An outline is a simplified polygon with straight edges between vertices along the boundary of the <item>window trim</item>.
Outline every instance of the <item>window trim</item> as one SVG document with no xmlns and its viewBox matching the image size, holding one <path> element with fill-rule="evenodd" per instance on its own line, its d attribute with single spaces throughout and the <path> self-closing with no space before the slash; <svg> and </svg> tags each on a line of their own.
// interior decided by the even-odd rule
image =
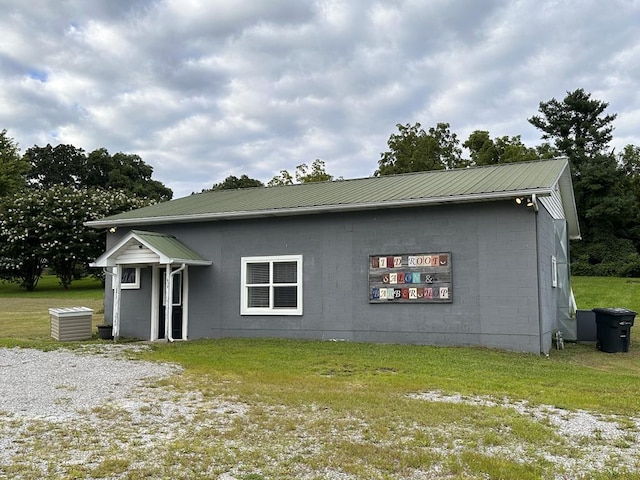
<svg viewBox="0 0 640 480">
<path fill-rule="evenodd" d="M 274 315 L 301 316 L 303 313 L 303 255 L 277 255 L 273 256 L 263 256 L 241 257 L 241 284 L 240 315 Z M 296 262 L 296 274 L 297 299 L 295 308 L 277 308 L 273 306 L 273 291 L 274 287 L 273 278 L 273 263 L 286 262 L 293 262 Z M 262 286 L 269 286 L 269 307 L 248 307 L 248 301 L 247 266 L 254 263 L 269 263 L 269 283 Z"/>
<path fill-rule="evenodd" d="M 121 266 L 122 274 L 124 274 L 124 269 L 135 269 L 135 281 L 126 283 L 122 281 L 122 275 L 120 281 L 120 287 L 122 290 L 129 289 L 140 289 L 140 274 L 141 268 L 139 267 L 125 266 Z M 113 269 L 114 275 L 117 271 L 117 267 Z M 115 285 L 112 281 L 112 288 L 115 289 Z"/>
</svg>

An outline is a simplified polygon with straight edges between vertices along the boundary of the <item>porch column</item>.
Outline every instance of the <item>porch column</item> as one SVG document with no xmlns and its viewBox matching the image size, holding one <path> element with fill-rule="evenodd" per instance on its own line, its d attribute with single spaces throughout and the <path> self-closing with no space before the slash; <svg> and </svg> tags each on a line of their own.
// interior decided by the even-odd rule
<svg viewBox="0 0 640 480">
<path fill-rule="evenodd" d="M 173 275 L 171 274 L 172 270 L 171 264 L 166 264 L 165 277 L 165 293 L 164 297 L 165 303 L 165 336 L 164 338 L 170 341 L 172 337 L 171 335 L 172 331 L 172 321 L 173 299 Z"/>
<path fill-rule="evenodd" d="M 122 269 L 122 265 L 118 264 L 116 267 L 116 272 L 114 276 L 112 276 L 112 281 L 114 284 L 114 295 L 113 314 L 112 325 L 114 341 L 118 341 L 119 337 L 120 324 L 121 302 L 121 287 Z"/>
</svg>

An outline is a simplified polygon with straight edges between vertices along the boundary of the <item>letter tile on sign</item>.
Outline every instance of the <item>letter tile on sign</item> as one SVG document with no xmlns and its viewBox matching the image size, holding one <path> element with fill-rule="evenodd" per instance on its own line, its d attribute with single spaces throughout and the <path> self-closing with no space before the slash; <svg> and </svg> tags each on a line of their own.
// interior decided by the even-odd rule
<svg viewBox="0 0 640 480">
<path fill-rule="evenodd" d="M 387 297 L 389 300 L 393 300 L 395 297 L 395 295 L 396 289 L 392 288 L 388 288 L 387 291 Z"/>
<path fill-rule="evenodd" d="M 448 256 L 446 255 L 440 255 L 439 258 L 439 266 L 447 266 L 448 264 Z"/>
<path fill-rule="evenodd" d="M 439 297 L 442 298 L 446 299 L 449 298 L 448 288 L 446 287 L 440 287 L 439 292 Z"/>
<path fill-rule="evenodd" d="M 385 299 L 389 298 L 387 296 L 388 289 L 386 288 L 381 288 L 379 291 L 379 298 L 381 299 Z"/>
<path fill-rule="evenodd" d="M 413 273 L 411 272 L 405 272 L 404 277 L 404 283 L 409 284 L 413 283 Z"/>
<path fill-rule="evenodd" d="M 417 258 L 419 257 L 413 256 L 408 256 L 408 265 L 409 267 L 413 267 L 417 266 Z"/>
<path fill-rule="evenodd" d="M 401 290 L 401 294 L 403 299 L 408 299 L 409 297 L 409 289 L 407 288 L 402 288 Z"/>
<path fill-rule="evenodd" d="M 398 282 L 398 274 L 396 273 L 390 273 L 389 276 L 389 283 L 392 284 L 397 284 Z"/>
<path fill-rule="evenodd" d="M 417 299 L 418 297 L 417 292 L 417 288 L 415 288 L 411 287 L 413 288 L 409 288 L 409 299 Z"/>
<path fill-rule="evenodd" d="M 386 257 L 380 257 L 378 260 L 379 269 L 380 268 L 386 268 L 387 266 L 387 261 Z"/>
<path fill-rule="evenodd" d="M 402 257 L 400 256 L 397 256 L 393 257 L 393 267 L 396 268 L 400 268 L 402 265 Z"/>
<path fill-rule="evenodd" d="M 401 272 L 397 274 L 397 280 L 399 284 L 404 284 L 405 282 L 405 273 L 403 272 Z"/>
<path fill-rule="evenodd" d="M 400 288 L 396 288 L 395 290 L 394 288 L 394 299 L 398 299 L 402 297 L 402 290 Z"/>
</svg>

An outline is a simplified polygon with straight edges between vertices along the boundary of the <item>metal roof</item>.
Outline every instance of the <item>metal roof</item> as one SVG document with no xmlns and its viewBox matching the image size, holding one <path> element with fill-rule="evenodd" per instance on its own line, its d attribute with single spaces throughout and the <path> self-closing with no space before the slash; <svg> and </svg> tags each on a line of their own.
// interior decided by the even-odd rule
<svg viewBox="0 0 640 480">
<path fill-rule="evenodd" d="M 163 264 L 211 265 L 211 261 L 205 259 L 181 242 L 174 236 L 153 232 L 132 230 L 114 246 L 103 254 L 90 265 L 93 267 L 106 267 L 118 265 L 118 256 L 133 245 L 138 245 L 147 249 L 157 255 L 157 259 L 156 263 Z"/>
<path fill-rule="evenodd" d="M 262 187 L 201 193 L 123 213 L 95 221 L 87 222 L 87 226 L 102 227 L 144 225 L 229 219 L 373 209 L 436 204 L 488 201 L 535 194 L 539 197 L 552 195 L 554 189 L 559 189 L 565 216 L 569 223 L 571 237 L 579 237 L 576 208 L 567 158 L 457 169 L 420 172 L 407 174 L 271 187 Z"/>
</svg>

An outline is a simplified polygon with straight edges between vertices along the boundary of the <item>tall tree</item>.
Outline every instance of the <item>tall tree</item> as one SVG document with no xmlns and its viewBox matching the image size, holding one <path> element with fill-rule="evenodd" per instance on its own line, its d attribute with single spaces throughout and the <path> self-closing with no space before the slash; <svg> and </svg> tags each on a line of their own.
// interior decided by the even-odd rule
<svg viewBox="0 0 640 480">
<path fill-rule="evenodd" d="M 120 152 L 110 155 L 104 147 L 91 152 L 87 157 L 80 178 L 80 186 L 90 188 L 114 189 L 126 191 L 141 198 L 146 197 L 156 201 L 166 201 L 172 198 L 173 192 L 162 183 L 152 178 L 153 167 L 144 162 L 137 154 L 128 154 Z"/>
<path fill-rule="evenodd" d="M 21 157 L 17 143 L 7 135 L 7 130 L 3 129 L 0 133 L 0 198 L 11 194 L 23 188 L 26 184 L 26 175 L 29 169 L 29 163 Z"/>
<path fill-rule="evenodd" d="M 491 165 L 500 163 L 499 155 L 494 141 L 491 139 L 488 131 L 476 130 L 470 134 L 468 139 L 462 145 L 469 150 L 472 164 L 480 166 L 485 165 Z"/>
<path fill-rule="evenodd" d="M 629 222 L 629 212 L 634 211 L 637 204 L 627 186 L 627 179 L 623 170 L 618 167 L 618 163 L 609 144 L 612 139 L 613 123 L 617 115 L 604 113 L 609 103 L 594 99 L 581 88 L 571 92 L 561 101 L 554 99 L 539 104 L 539 114 L 528 119 L 531 124 L 543 131 L 542 139 L 552 140 L 559 153 L 568 157 L 571 165 L 576 202 L 583 240 L 572 245 L 572 256 L 574 269 L 580 269 L 579 273 L 610 274 L 620 273 L 615 264 L 622 263 L 620 257 L 633 254 L 635 249 L 629 233 L 634 227 Z"/>
<path fill-rule="evenodd" d="M 310 170 L 308 165 L 304 163 L 296 166 L 295 179 L 297 183 L 309 183 L 330 181 L 333 180 L 333 176 L 326 172 L 325 166 L 325 162 L 319 159 L 313 161 Z M 277 186 L 290 185 L 294 184 L 294 177 L 286 170 L 281 170 L 279 175 L 275 176 L 268 182 L 268 186 Z"/>
<path fill-rule="evenodd" d="M 506 136 L 491 139 L 488 131 L 476 130 L 470 134 L 469 139 L 462 145 L 470 151 L 471 161 L 472 165 L 490 165 L 515 162 L 536 160 L 541 157 L 535 148 L 530 148 L 523 144 L 519 135 L 510 137 Z"/>
<path fill-rule="evenodd" d="M 387 143 L 390 150 L 381 153 L 378 170 L 374 172 L 375 176 L 432 170 L 439 170 L 466 166 L 467 162 L 462 159 L 462 151 L 456 134 L 450 131 L 450 124 L 441 122 L 425 131 L 419 122 L 412 125 L 396 124 L 399 133 L 391 135 Z"/>
<path fill-rule="evenodd" d="M 83 149 L 69 145 L 61 144 L 54 147 L 50 145 L 43 147 L 34 146 L 26 151 L 24 157 L 31 165 L 28 178 L 31 185 L 37 188 L 47 189 L 57 185 L 61 185 L 79 188 L 95 188 L 123 190 L 139 197 L 146 197 L 156 201 L 163 201 L 172 199 L 173 192 L 162 183 L 152 178 L 153 168 L 142 160 L 138 155 L 121 153 L 110 155 L 106 148 L 101 148 L 93 151 L 87 156 Z"/>
<path fill-rule="evenodd" d="M 224 181 L 213 185 L 211 190 L 218 191 L 216 190 L 236 189 L 256 187 L 263 187 L 265 186 L 263 182 L 259 180 L 250 178 L 245 173 L 239 178 L 232 175 L 227 177 L 226 177 Z"/>
<path fill-rule="evenodd" d="M 296 180 L 300 183 L 307 183 L 331 181 L 334 177 L 326 172 L 325 164 L 324 160 L 316 159 L 312 162 L 311 169 L 304 163 L 296 167 Z"/>
<path fill-rule="evenodd" d="M 609 104 L 593 98 L 581 88 L 568 93 L 563 100 L 559 101 L 554 98 L 546 102 L 540 102 L 539 107 L 540 115 L 535 115 L 528 119 L 531 124 L 543 132 L 542 139 L 553 140 L 556 147 L 561 154 L 568 157 L 577 176 L 581 172 L 583 163 L 601 154 L 610 153 L 609 143 L 612 139 L 613 122 L 618 115 L 604 113 Z"/>
<path fill-rule="evenodd" d="M 85 175 L 85 154 L 83 149 L 77 148 L 72 145 L 60 144 L 54 147 L 49 144 L 44 147 L 33 146 L 25 151 L 24 158 L 30 165 L 30 169 L 27 177 L 30 184 L 35 187 L 45 189 L 50 188 L 55 185 L 61 185 L 79 187 Z"/>
</svg>

